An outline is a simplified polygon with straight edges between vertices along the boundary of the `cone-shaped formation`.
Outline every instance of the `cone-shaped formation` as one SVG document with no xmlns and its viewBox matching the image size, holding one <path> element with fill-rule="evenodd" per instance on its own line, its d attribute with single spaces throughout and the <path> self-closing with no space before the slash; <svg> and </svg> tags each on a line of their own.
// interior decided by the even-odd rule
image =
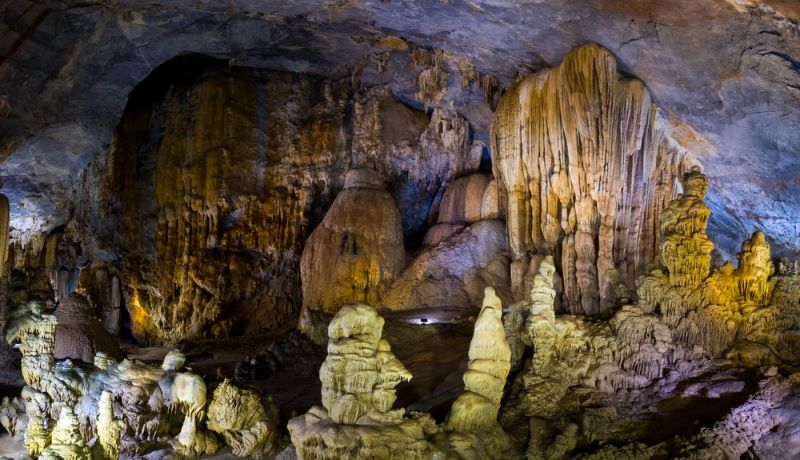
<svg viewBox="0 0 800 460">
<path fill-rule="evenodd" d="M 83 295 L 75 294 L 69 294 L 60 302 L 55 314 L 57 321 L 54 355 L 57 360 L 67 358 L 81 360 L 87 363 L 92 363 L 96 352 L 102 352 L 116 359 L 121 359 L 123 355 L 116 341 L 102 326 L 95 314 L 92 307 Z"/>
<path fill-rule="evenodd" d="M 502 303 L 491 287 L 487 287 L 480 314 L 475 324 L 473 337 L 470 343 L 468 369 L 463 376 L 465 392 L 457 398 L 453 405 L 448 421 L 448 428 L 457 431 L 469 432 L 496 424 L 498 412 L 505 384 L 510 368 L 511 350 L 506 340 L 502 320 Z"/>
<path fill-rule="evenodd" d="M 10 220 L 9 203 L 8 198 L 4 195 L 0 194 L 0 278 L 2 278 L 4 274 L 6 262 L 8 256 L 9 240 L 9 226 Z"/>
<path fill-rule="evenodd" d="M 384 291 L 404 266 L 405 256 L 400 214 L 393 198 L 385 189 L 376 172 L 364 169 L 348 171 L 344 188 L 334 201 L 322 222 L 309 237 L 301 257 L 301 270 L 304 309 L 318 310 L 334 314 L 345 304 L 361 301 L 375 305 Z"/>
</svg>

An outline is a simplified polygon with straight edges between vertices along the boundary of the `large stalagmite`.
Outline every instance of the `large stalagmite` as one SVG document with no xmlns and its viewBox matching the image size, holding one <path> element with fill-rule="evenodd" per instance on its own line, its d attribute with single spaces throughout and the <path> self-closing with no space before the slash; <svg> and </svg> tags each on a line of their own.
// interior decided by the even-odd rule
<svg viewBox="0 0 800 460">
<path fill-rule="evenodd" d="M 570 313 L 594 314 L 614 305 L 613 285 L 609 280 L 609 272 L 617 268 L 629 287 L 655 257 L 658 215 L 673 195 L 674 180 L 684 169 L 684 156 L 659 129 L 660 119 L 642 81 L 624 78 L 618 71 L 615 56 L 599 46 L 587 45 L 576 48 L 566 55 L 561 65 L 528 77 L 507 91 L 499 103 L 492 131 L 492 157 L 495 173 L 505 193 L 509 242 L 514 258 L 511 274 L 517 298 L 523 296 L 523 282 L 532 254 L 553 254 L 559 272 L 563 277 L 563 307 Z"/>
<path fill-rule="evenodd" d="M 347 173 L 344 188 L 334 201 L 322 222 L 314 231 L 307 241 L 301 259 L 301 271 L 304 310 L 322 311 L 332 314 L 348 303 L 361 302 L 376 304 L 405 264 L 405 254 L 400 214 L 391 195 L 386 191 L 377 172 L 365 169 L 356 169 Z"/>
</svg>

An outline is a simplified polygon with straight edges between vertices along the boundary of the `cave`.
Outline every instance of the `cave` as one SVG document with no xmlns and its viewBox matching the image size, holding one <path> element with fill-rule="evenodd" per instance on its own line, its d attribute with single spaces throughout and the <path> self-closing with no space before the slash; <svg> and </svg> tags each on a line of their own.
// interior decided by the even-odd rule
<svg viewBox="0 0 800 460">
<path fill-rule="evenodd" d="M 794 0 L 514 0 L 99 1 L 6 0 L 0 8 L 0 459 L 321 459 L 800 459 L 800 5 Z"/>
</svg>

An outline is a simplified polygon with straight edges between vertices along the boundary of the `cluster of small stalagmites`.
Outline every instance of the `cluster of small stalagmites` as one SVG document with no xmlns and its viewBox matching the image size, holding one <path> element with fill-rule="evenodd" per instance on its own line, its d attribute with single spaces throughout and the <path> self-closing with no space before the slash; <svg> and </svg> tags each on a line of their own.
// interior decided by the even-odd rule
<svg viewBox="0 0 800 460">
<path fill-rule="evenodd" d="M 352 304 L 341 307 L 330 323 L 328 329 L 328 355 L 319 372 L 322 388 L 322 407 L 314 406 L 308 412 L 289 421 L 288 428 L 299 458 L 313 459 L 368 458 L 424 458 L 430 455 L 431 447 L 426 437 L 435 431 L 435 424 L 428 415 L 421 414 L 411 418 L 403 417 L 404 409 L 391 410 L 396 398 L 395 386 L 401 382 L 410 380 L 411 375 L 392 353 L 388 342 L 381 338 L 384 320 L 372 307 L 362 304 Z"/>
<path fill-rule="evenodd" d="M 707 178 L 700 171 L 699 167 L 695 166 L 683 176 L 683 195 L 672 201 L 662 213 L 660 223 L 660 243 L 659 250 L 661 262 L 667 269 L 671 286 L 697 288 L 709 275 L 711 264 L 711 254 L 714 245 L 707 237 L 706 232 L 710 210 L 703 200 L 708 188 Z"/>
<path fill-rule="evenodd" d="M 4 408 L 3 424 L 19 430 L 27 417 L 24 444 L 29 452 L 42 458 L 95 458 L 116 459 L 120 455 L 142 455 L 152 448 L 169 442 L 174 453 L 191 458 L 215 453 L 222 446 L 215 433 L 206 429 L 206 407 L 213 409 L 213 420 L 208 421 L 209 427 L 218 428 L 238 451 L 257 456 L 273 452 L 280 437 L 276 428 L 277 414 L 268 411 L 264 401 L 258 398 L 258 405 L 251 404 L 256 393 L 232 388 L 227 381 L 208 406 L 206 385 L 201 377 L 182 369 L 186 357 L 181 352 L 173 351 L 167 354 L 160 368 L 136 361 L 125 360 L 118 362 L 101 352 L 96 354 L 92 367 L 74 365 L 71 360 L 53 360 L 55 321 L 35 306 L 29 313 L 18 317 L 11 325 L 9 339 L 20 340 L 24 357 L 36 357 L 37 367 L 28 367 L 26 373 L 28 384 L 22 391 L 26 415 Z M 95 446 L 90 454 L 89 446 L 92 442 Z"/>
<path fill-rule="evenodd" d="M 268 400 L 253 390 L 237 387 L 226 379 L 214 391 L 212 399 L 208 407 L 208 418 L 207 425 L 208 429 L 221 435 L 232 450 L 235 455 L 242 457 L 249 457 L 270 458 L 278 453 L 284 442 L 278 428 L 279 417 L 275 406 Z"/>
<path fill-rule="evenodd" d="M 683 155 L 666 141 L 648 91 L 640 81 L 623 78 L 618 71 L 615 56 L 597 45 L 588 45 L 576 48 L 566 55 L 561 65 L 526 78 L 505 92 L 498 105 L 492 132 L 492 161 L 505 204 L 510 248 L 513 256 L 512 277 L 515 299 L 525 296 L 524 280 L 532 254 L 558 255 L 559 271 L 563 277 L 563 306 L 566 311 L 577 314 L 594 314 L 614 306 L 618 280 L 609 279 L 609 271 L 616 268 L 629 287 L 656 256 L 654 249 L 658 230 L 654 219 L 672 195 L 675 185 L 669 178 L 677 176 L 684 167 Z"/>
<path fill-rule="evenodd" d="M 768 243 L 764 234 L 758 231 L 743 243 L 736 268 L 728 261 L 717 269 L 711 270 L 710 253 L 713 247 L 705 233 L 709 214 L 708 208 L 702 201 L 707 189 L 707 179 L 695 166 L 684 177 L 684 194 L 671 202 L 661 216 L 660 227 L 662 231 L 660 254 L 665 271 L 656 267 L 637 280 L 638 307 L 643 311 L 659 313 L 661 321 L 669 327 L 675 342 L 689 348 L 699 346 L 712 356 L 719 356 L 739 339 L 767 345 L 785 359 L 796 361 L 800 356 L 800 336 L 792 330 L 797 324 L 798 277 L 787 268 L 785 273 L 775 276 Z"/>
</svg>

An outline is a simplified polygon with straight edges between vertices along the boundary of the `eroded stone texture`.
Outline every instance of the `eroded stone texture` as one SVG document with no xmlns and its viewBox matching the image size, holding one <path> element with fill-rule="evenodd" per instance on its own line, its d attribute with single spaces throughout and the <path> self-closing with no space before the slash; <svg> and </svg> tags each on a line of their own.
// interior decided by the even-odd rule
<svg viewBox="0 0 800 460">
<path fill-rule="evenodd" d="M 135 336 L 143 340 L 160 341 L 259 333 L 294 322 L 301 303 L 300 254 L 306 238 L 343 187 L 346 171 L 358 168 L 374 169 L 391 194 L 382 203 L 396 202 L 405 239 L 419 239 L 439 189 L 469 156 L 465 121 L 437 110 L 429 117 L 394 100 L 385 86 L 355 91 L 349 80 L 335 81 L 242 69 L 209 69 L 201 78 L 162 94 L 141 96 L 144 102 L 132 104 L 119 126 L 106 158 L 98 158 L 87 171 L 75 220 L 66 230 L 92 262 L 83 278 L 92 298 L 110 304 L 109 287 L 114 276 L 119 279 Z M 391 219 L 391 255 L 382 266 L 349 267 L 364 273 L 384 269 L 384 282 L 397 271 L 403 248 L 397 233 L 396 212 L 386 211 Z M 377 217 L 364 212 L 359 223 L 378 222 Z M 352 237 L 345 245 L 350 254 L 354 250 Z M 350 196 L 357 188 L 340 192 Z"/>
<path fill-rule="evenodd" d="M 214 391 L 213 397 L 209 405 L 207 427 L 212 431 L 221 434 L 226 442 L 232 449 L 234 454 L 240 457 L 256 456 L 260 458 L 270 458 L 276 455 L 285 442 L 282 438 L 278 426 L 279 417 L 276 409 L 270 400 L 250 389 L 240 388 L 225 380 Z"/>
<path fill-rule="evenodd" d="M 607 273 L 617 268 L 629 286 L 655 257 L 658 215 L 675 193 L 673 179 L 684 170 L 684 152 L 663 135 L 649 92 L 639 80 L 623 78 L 618 72 L 615 56 L 597 45 L 588 45 L 573 49 L 559 66 L 528 77 L 507 91 L 500 102 L 492 132 L 492 156 L 494 169 L 505 195 L 509 241 L 514 260 L 511 273 L 516 297 L 522 297 L 523 281 L 530 256 L 535 253 L 553 255 L 564 285 L 562 306 L 569 312 L 592 314 L 608 309 L 614 303 L 613 288 Z"/>
</svg>

